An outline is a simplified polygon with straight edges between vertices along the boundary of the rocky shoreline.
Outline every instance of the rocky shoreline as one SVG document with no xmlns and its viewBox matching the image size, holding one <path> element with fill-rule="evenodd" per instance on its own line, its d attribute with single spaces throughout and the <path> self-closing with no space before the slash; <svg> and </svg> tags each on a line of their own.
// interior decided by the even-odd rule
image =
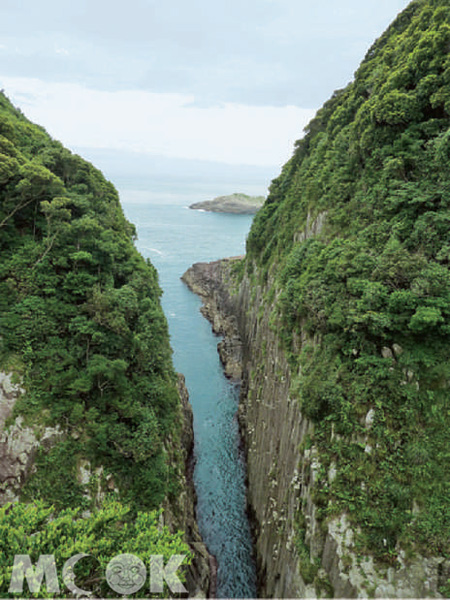
<svg viewBox="0 0 450 600">
<path fill-rule="evenodd" d="M 181 439 L 181 445 L 185 469 L 182 491 L 175 500 L 166 501 L 164 508 L 164 522 L 173 530 L 183 530 L 185 534 L 185 540 L 189 545 L 193 553 L 194 557 L 188 569 L 186 585 L 191 598 L 215 598 L 217 567 L 216 559 L 209 552 L 200 534 L 195 514 L 197 501 L 193 478 L 195 462 L 194 451 L 193 413 L 183 374 L 178 374 L 177 388 L 180 396 L 183 425 Z"/>
<path fill-rule="evenodd" d="M 315 597 L 314 587 L 305 585 L 298 572 L 298 556 L 293 542 L 294 528 L 298 498 L 298 486 L 292 487 L 298 477 L 298 456 L 296 440 L 303 438 L 305 425 L 295 404 L 281 405 L 277 401 L 286 394 L 289 387 L 288 369 L 274 333 L 268 328 L 258 330 L 258 320 L 251 304 L 251 285 L 245 280 L 237 287 L 232 274 L 234 265 L 245 257 L 241 256 L 224 259 L 210 263 L 195 263 L 181 278 L 203 301 L 201 312 L 210 322 L 214 332 L 225 337 L 218 345 L 218 352 L 227 376 L 235 375 L 235 380 L 241 384 L 241 389 L 238 419 L 247 462 L 248 504 L 247 508 L 255 544 L 258 582 L 258 596 L 263 597 Z M 264 369 L 267 390 L 263 399 L 252 402 L 255 366 L 261 360 L 257 347 L 261 342 L 261 337 L 266 337 L 267 351 L 277 355 Z M 283 382 L 279 382 L 274 373 L 283 368 Z M 259 305 L 262 301 L 262 294 L 257 293 L 253 300 Z M 270 422 L 277 430 L 270 432 Z M 290 429 L 289 435 L 284 431 L 285 427 Z M 267 385 L 270 376 L 272 383 Z M 273 410 L 277 411 L 275 419 Z"/>
</svg>

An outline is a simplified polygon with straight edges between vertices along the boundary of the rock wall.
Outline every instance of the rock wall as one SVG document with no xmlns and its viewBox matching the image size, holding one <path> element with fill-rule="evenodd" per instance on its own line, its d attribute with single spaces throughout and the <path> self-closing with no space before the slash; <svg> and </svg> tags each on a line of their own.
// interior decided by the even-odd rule
<svg viewBox="0 0 450 600">
<path fill-rule="evenodd" d="M 14 502 L 18 501 L 21 488 L 32 469 L 37 450 L 42 446 L 48 448 L 65 434 L 60 427 L 46 427 L 38 430 L 25 426 L 23 417 L 19 416 L 7 428 L 5 425 L 12 415 L 14 405 L 24 391 L 19 384 L 13 382 L 14 374 L 0 372 L 0 507 L 9 502 Z"/>
<path fill-rule="evenodd" d="M 319 520 L 314 499 L 314 485 L 321 467 L 313 441 L 314 425 L 301 415 L 298 402 L 290 395 L 291 373 L 277 333 L 276 317 L 273 313 L 273 303 L 268 302 L 266 293 L 271 286 L 270 276 L 265 289 L 255 285 L 246 275 L 237 287 L 233 274 L 237 258 L 209 263 L 197 263 L 182 276 L 188 286 L 204 300 L 202 312 L 213 324 L 214 331 L 226 336 L 219 349 L 226 372 L 234 377 L 241 376 L 242 384 L 239 417 L 247 454 L 249 509 L 254 527 L 260 597 L 272 598 L 315 597 L 360 597 L 393 598 L 442 597 L 438 590 L 450 577 L 450 563 L 443 558 L 409 557 L 399 548 L 397 567 L 376 564 L 371 556 L 359 557 L 355 547 L 355 532 L 345 514 L 328 522 Z M 324 221 L 320 215 L 321 223 L 308 223 L 307 236 L 314 235 Z M 333 468 L 329 469 L 328 477 L 333 478 Z M 296 340 L 299 347 L 303 340 Z"/>
<path fill-rule="evenodd" d="M 173 530 L 185 530 L 185 539 L 191 548 L 194 555 L 194 559 L 188 570 L 186 586 L 189 592 L 189 597 L 202 598 L 215 598 L 215 578 L 216 568 L 214 556 L 210 555 L 201 537 L 195 515 L 196 503 L 196 495 L 193 480 L 194 461 L 193 452 L 194 443 L 193 420 L 193 414 L 183 374 L 178 374 L 178 387 L 181 403 L 182 423 L 181 444 L 172 444 L 168 450 L 170 455 L 174 448 L 181 448 L 182 456 L 182 463 L 185 467 L 180 484 L 181 491 L 174 500 L 166 501 L 164 507 L 164 523 Z"/>
<path fill-rule="evenodd" d="M 209 263 L 197 263 L 184 274 L 183 281 L 204 300 L 202 312 L 211 322 L 215 332 L 227 337 L 219 345 L 219 351 L 226 373 L 240 374 L 242 379 L 239 419 L 247 453 L 248 485 L 248 504 L 254 530 L 260 596 L 285 598 L 315 596 L 314 588 L 305 584 L 299 574 L 298 558 L 294 543 L 296 514 L 301 494 L 302 475 L 299 471 L 298 445 L 311 426 L 301 416 L 297 404 L 288 398 L 290 375 L 288 366 L 275 334 L 269 327 L 270 307 L 262 307 L 262 289 L 252 289 L 246 278 L 237 292 L 232 293 L 232 266 L 240 258 Z M 235 367 L 237 358 L 240 362 L 239 368 Z M 223 350 L 231 348 L 230 354 Z"/>
</svg>

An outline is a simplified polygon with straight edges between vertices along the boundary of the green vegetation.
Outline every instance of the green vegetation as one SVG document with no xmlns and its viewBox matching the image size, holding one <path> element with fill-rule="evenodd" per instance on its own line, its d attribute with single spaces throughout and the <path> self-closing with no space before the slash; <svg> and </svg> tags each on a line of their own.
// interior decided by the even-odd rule
<svg viewBox="0 0 450 600">
<path fill-rule="evenodd" d="M 4 529 L 0 580 L 17 549 L 27 550 L 23 535 L 33 532 L 33 552 L 66 552 L 60 545 L 65 530 L 77 552 L 99 550 L 101 561 L 115 551 L 151 550 L 157 539 L 154 513 L 142 513 L 133 525 L 131 518 L 138 510 L 152 511 L 178 492 L 182 463 L 177 449 L 180 436 L 181 416 L 166 321 L 161 308 L 157 273 L 149 261 L 145 261 L 134 247 L 135 228 L 124 217 L 116 191 L 98 170 L 51 139 L 43 129 L 31 123 L 0 93 L 0 362 L 3 370 L 14 369 L 27 393 L 16 403 L 14 417 L 20 414 L 39 432 L 46 426 L 59 425 L 64 435 L 52 448 L 41 447 L 36 458 L 36 470 L 23 488 L 23 500 L 38 505 L 16 506 L 0 513 L 0 528 Z M 92 473 L 102 473 L 115 483 L 108 487 L 103 480 L 91 493 L 79 481 L 79 466 L 88 461 Z M 104 496 L 113 495 L 117 486 L 123 506 L 113 505 L 103 510 L 95 491 L 101 489 Z M 85 521 L 74 512 L 79 508 L 100 511 Z M 120 526 L 126 513 L 129 524 Z M 52 513 L 51 523 L 45 520 Z"/>
<path fill-rule="evenodd" d="M 110 589 L 105 579 L 106 568 L 110 560 L 119 555 L 128 553 L 139 557 L 148 568 L 150 555 L 163 555 L 166 564 L 172 555 L 185 555 L 184 564 L 188 565 L 191 558 L 188 546 L 183 542 L 180 534 L 172 535 L 166 527 L 159 526 L 159 512 L 140 513 L 134 518 L 130 518 L 130 510 L 117 502 L 109 502 L 100 510 L 88 517 L 81 518 L 78 509 L 65 509 L 57 514 L 41 502 L 34 504 L 22 504 L 8 505 L 0 509 L 0 589 L 8 589 L 11 580 L 12 566 L 11 556 L 28 554 L 34 567 L 42 554 L 54 555 L 57 569 L 60 594 L 51 593 L 47 591 L 44 583 L 39 593 L 32 597 L 67 597 L 67 590 L 62 579 L 63 567 L 66 561 L 78 554 L 86 554 L 91 556 L 80 560 L 75 569 L 76 585 L 80 588 L 93 593 L 95 598 L 116 597 L 117 593 Z M 148 581 L 136 595 L 136 597 L 149 597 Z M 185 574 L 181 569 L 176 573 L 183 582 Z M 26 581 L 23 592 L 26 598 L 28 591 Z M 164 597 L 170 597 L 168 588 Z"/>
<path fill-rule="evenodd" d="M 272 275 L 283 292 L 277 307 L 285 346 L 295 377 L 293 387 L 304 413 L 317 424 L 314 443 L 318 446 L 323 467 L 315 499 L 323 520 L 343 511 L 362 529 L 361 548 L 390 563 L 395 563 L 397 542 L 408 548 L 430 554 L 450 556 L 450 469 L 448 432 L 450 428 L 450 346 L 448 342 L 450 327 L 450 7 L 444 0 L 414 0 L 370 50 L 350 86 L 335 93 L 308 126 L 293 155 L 271 187 L 268 200 L 256 216 L 248 240 L 247 270 L 258 275 L 262 284 Z M 301 242 L 300 232 L 309 231 L 325 215 L 325 223 L 321 231 Z M 292 341 L 301 331 L 309 335 L 300 352 L 293 352 Z M 327 468 L 334 462 L 338 473 L 331 484 L 327 479 Z M 366 415 L 373 410 L 372 424 L 366 424 Z"/>
</svg>

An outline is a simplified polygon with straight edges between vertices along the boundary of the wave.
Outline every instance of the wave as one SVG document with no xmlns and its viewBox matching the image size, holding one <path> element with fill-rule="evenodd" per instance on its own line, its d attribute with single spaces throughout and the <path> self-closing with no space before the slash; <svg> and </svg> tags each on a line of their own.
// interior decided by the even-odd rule
<svg viewBox="0 0 450 600">
<path fill-rule="evenodd" d="M 160 256 L 164 256 L 164 253 L 161 251 L 155 248 L 148 247 L 144 247 L 143 249 L 149 252 L 152 252 L 158 254 Z"/>
</svg>

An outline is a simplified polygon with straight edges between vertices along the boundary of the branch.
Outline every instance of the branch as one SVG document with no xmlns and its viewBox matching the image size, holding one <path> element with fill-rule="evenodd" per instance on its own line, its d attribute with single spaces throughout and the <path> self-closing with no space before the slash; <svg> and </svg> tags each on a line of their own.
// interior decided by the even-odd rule
<svg viewBox="0 0 450 600">
<path fill-rule="evenodd" d="M 48 254 L 52 247 L 54 243 L 59 232 L 56 232 L 53 236 L 49 244 L 43 254 L 32 267 L 34 269 L 45 257 Z"/>
<path fill-rule="evenodd" d="M 4 226 L 7 221 L 14 216 L 15 213 L 22 208 L 23 208 L 29 204 L 33 201 L 37 199 L 33 197 L 33 198 L 22 204 L 17 205 L 12 212 L 3 219 L 4 220 L 0 222 L 0 228 Z"/>
</svg>

